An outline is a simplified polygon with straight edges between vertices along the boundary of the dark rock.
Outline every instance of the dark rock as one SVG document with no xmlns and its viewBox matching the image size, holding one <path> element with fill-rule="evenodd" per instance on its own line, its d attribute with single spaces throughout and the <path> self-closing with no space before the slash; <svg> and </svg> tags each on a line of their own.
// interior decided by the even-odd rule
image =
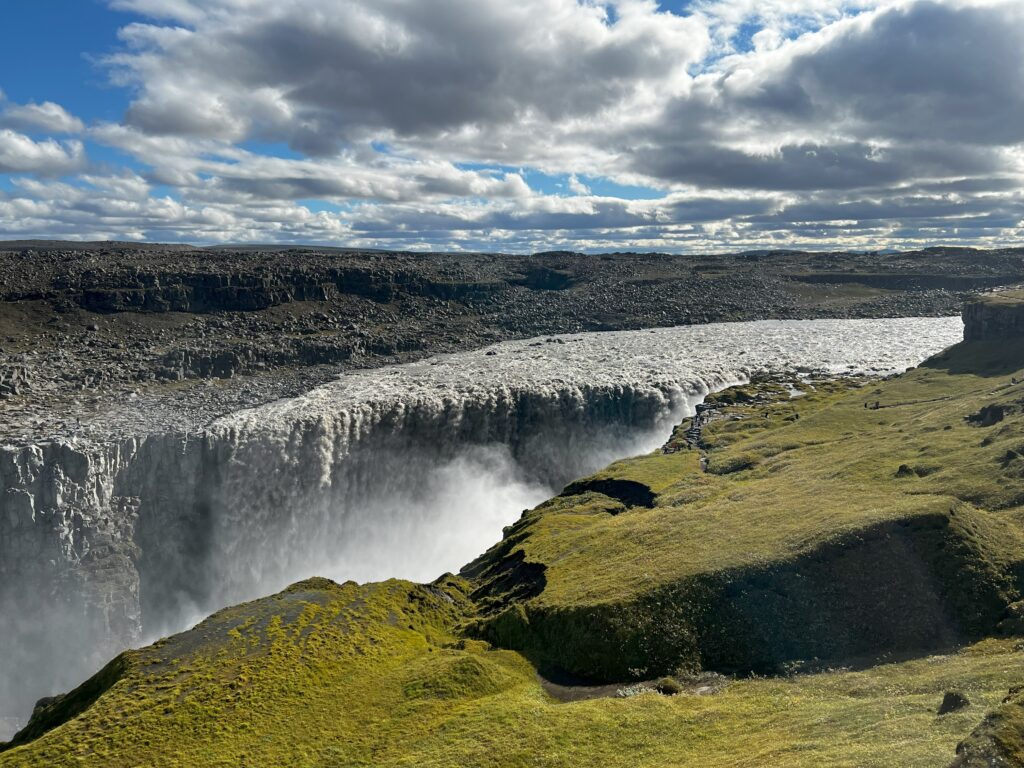
<svg viewBox="0 0 1024 768">
<path fill-rule="evenodd" d="M 939 716 L 958 711 L 969 706 L 971 701 L 962 693 L 955 691 L 948 691 L 944 696 L 938 710 Z"/>
<path fill-rule="evenodd" d="M 57 695 L 55 696 L 51 696 L 40 698 L 34 706 L 32 716 L 36 717 L 46 708 L 62 700 L 63 696 L 61 695 Z"/>
<path fill-rule="evenodd" d="M 620 502 L 627 507 L 636 507 L 653 508 L 656 497 L 649 487 L 636 481 L 621 479 L 612 478 L 608 479 L 586 479 L 574 482 L 569 485 L 562 491 L 561 496 L 571 496 L 591 492 L 599 493 L 614 499 Z"/>
<path fill-rule="evenodd" d="M 965 417 L 969 425 L 979 427 L 987 427 L 992 426 L 1002 421 L 1005 417 L 1007 409 L 1006 406 L 999 404 L 993 404 L 981 408 L 978 413 Z"/>
<path fill-rule="evenodd" d="M 964 341 L 990 341 L 1024 337 L 1024 292 L 1014 291 L 1001 294 L 990 294 L 970 302 L 965 303 L 962 312 L 965 325 Z"/>
<path fill-rule="evenodd" d="M 999 623 L 998 628 L 1001 634 L 1011 636 L 1019 636 L 1024 635 L 1024 601 L 1019 601 L 1010 604 L 1007 608 L 1006 617 Z"/>
</svg>

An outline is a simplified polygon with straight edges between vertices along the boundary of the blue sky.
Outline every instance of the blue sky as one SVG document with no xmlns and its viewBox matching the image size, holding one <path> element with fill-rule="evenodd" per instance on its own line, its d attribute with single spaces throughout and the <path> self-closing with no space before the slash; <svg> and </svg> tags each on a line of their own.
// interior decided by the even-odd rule
<svg viewBox="0 0 1024 768">
<path fill-rule="evenodd" d="M 118 31 L 125 24 L 145 20 L 141 15 L 111 10 L 102 0 L 0 0 L 3 16 L 8 22 L 8 32 L 0 46 L 0 89 L 10 101 L 21 103 L 53 101 L 87 122 L 119 122 L 131 100 L 129 90 L 111 84 L 107 72 L 101 64 L 102 57 L 119 46 Z M 130 155 L 85 139 L 85 145 L 90 156 L 96 163 L 136 169 L 140 167 Z M 10 178 L 0 173 L 0 188 L 10 188 Z M 27 134 L 40 137 L 45 131 L 28 129 Z"/>
<path fill-rule="evenodd" d="M 760 247 L 888 247 L 950 241 L 988 245 L 1015 242 L 1021 233 L 1022 92 L 1024 9 L 1014 0 L 668 0 L 522 0 L 419 0 L 381 5 L 368 0 L 295 0 L 288 15 L 272 0 L 119 0 L 0 0 L 8 31 L 0 60 L 0 237 L 172 239 L 193 242 L 268 241 L 513 250 L 552 248 L 700 251 Z M 849 219 L 870 201 L 871 218 Z"/>
<path fill-rule="evenodd" d="M 129 97 L 124 90 L 110 86 L 105 71 L 91 60 L 112 50 L 118 44 L 117 33 L 121 25 L 139 20 L 137 15 L 112 11 L 99 0 L 4 0 L 0 5 L 7 30 L 0 48 L 0 86 L 11 100 L 22 102 L 51 100 L 85 119 L 118 121 L 122 116 Z"/>
</svg>

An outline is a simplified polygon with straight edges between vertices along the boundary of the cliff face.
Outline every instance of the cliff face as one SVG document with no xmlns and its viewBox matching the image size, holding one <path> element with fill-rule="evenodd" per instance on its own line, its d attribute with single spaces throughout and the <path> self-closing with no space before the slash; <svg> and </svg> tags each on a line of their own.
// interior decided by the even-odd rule
<svg viewBox="0 0 1024 768">
<path fill-rule="evenodd" d="M 1011 339 L 1024 337 L 1024 290 L 1017 290 L 985 295 L 965 303 L 962 314 L 965 325 L 964 341 L 987 341 Z"/>
<path fill-rule="evenodd" d="M 445 282 L 433 280 L 409 270 L 378 268 L 302 268 L 284 269 L 270 267 L 247 275 L 237 275 L 196 271 L 147 272 L 139 270 L 82 273 L 76 282 L 69 280 L 58 285 L 83 308 L 94 312 L 111 313 L 132 311 L 205 313 L 231 311 L 255 311 L 298 301 L 328 301 L 338 294 L 358 296 L 380 302 L 390 301 L 400 294 L 447 300 L 485 299 L 508 286 L 502 282 L 455 281 Z"/>
<path fill-rule="evenodd" d="M 202 455 L 196 442 L 190 447 L 178 436 L 165 435 L 99 444 L 87 444 L 58 441 L 21 448 L 0 448 L 0 615 L 5 616 L 0 632 L 0 645 L 4 650 L 0 668 L 0 703 L 6 708 L 31 702 L 53 686 L 74 685 L 88 666 L 103 662 L 122 649 L 142 640 L 143 621 L 140 597 L 140 568 L 144 560 L 139 522 L 140 512 L 146 512 L 150 529 L 159 518 L 164 543 L 178 547 L 176 528 L 184 527 L 194 508 L 195 487 L 202 477 Z"/>
</svg>

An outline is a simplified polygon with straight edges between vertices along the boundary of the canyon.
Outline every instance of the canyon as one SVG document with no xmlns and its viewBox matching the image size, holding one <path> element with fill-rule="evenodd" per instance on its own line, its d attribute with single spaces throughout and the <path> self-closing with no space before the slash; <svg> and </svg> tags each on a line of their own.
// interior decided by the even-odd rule
<svg viewBox="0 0 1024 768">
<path fill-rule="evenodd" d="M 813 372 L 888 374 L 915 364 L 960 337 L 959 303 L 968 291 L 1024 280 L 1023 252 L 937 249 L 901 254 L 815 254 L 783 252 L 694 257 L 659 254 L 406 254 L 319 249 L 235 249 L 25 242 L 5 244 L 0 257 L 0 608 L 12 620 L 0 627 L 0 717 L 22 722 L 39 697 L 72 687 L 118 651 L 182 629 L 224 605 L 263 595 L 312 574 L 364 581 L 396 576 L 423 581 L 461 567 L 489 547 L 521 512 L 616 458 L 653 450 L 707 393 L 770 371 L 797 378 Z"/>
<path fill-rule="evenodd" d="M 492 544 L 520 512 L 616 458 L 654 450 L 707 393 L 764 373 L 886 374 L 904 370 L 960 338 L 964 326 L 956 317 L 938 319 L 766 321 L 537 338 L 363 371 L 350 371 L 301 395 L 231 413 L 188 431 L 120 436 L 113 426 L 108 440 L 80 436 L 0 449 L 0 561 L 3 571 L 0 604 L 9 620 L 0 630 L 5 651 L 0 670 L 0 697 L 17 715 L 27 712 L 36 698 L 70 687 L 121 649 L 185 628 L 215 609 L 280 589 L 293 581 L 315 575 L 368 581 L 395 576 L 425 581 L 461 566 Z"/>
</svg>

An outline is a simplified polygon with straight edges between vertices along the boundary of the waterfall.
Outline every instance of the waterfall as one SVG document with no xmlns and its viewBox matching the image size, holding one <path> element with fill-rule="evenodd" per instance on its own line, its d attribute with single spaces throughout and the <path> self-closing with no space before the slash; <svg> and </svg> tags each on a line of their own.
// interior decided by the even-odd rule
<svg viewBox="0 0 1024 768">
<path fill-rule="evenodd" d="M 350 372 L 303 395 L 230 414 L 191 432 L 159 432 L 102 440 L 62 439 L 36 445 L 0 447 L 0 717 L 25 716 L 38 697 L 73 687 L 122 648 L 183 628 L 219 607 L 269 593 L 308 575 L 364 581 L 396 576 L 422 581 L 460 567 L 501 537 L 501 528 L 575 478 L 593 472 L 616 458 L 654 450 L 707 393 L 766 371 L 853 370 L 879 373 L 901 370 L 957 341 L 963 329 L 958 318 L 889 320 L 758 322 L 568 336 L 515 342 L 405 365 Z"/>
</svg>

